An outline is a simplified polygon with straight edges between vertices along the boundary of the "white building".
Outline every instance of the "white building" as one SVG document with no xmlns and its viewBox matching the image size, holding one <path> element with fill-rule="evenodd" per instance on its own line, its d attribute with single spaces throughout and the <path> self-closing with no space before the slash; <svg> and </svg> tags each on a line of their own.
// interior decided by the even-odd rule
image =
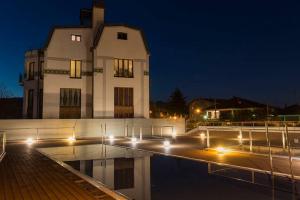
<svg viewBox="0 0 300 200">
<path fill-rule="evenodd" d="M 69 118 L 149 118 L 149 59 L 150 53 L 143 32 L 138 28 L 122 24 L 106 24 L 104 21 L 104 5 L 102 1 L 94 1 L 92 10 L 84 9 L 80 11 L 81 21 L 81 25 L 77 26 L 58 27 L 54 27 L 49 36 L 47 43 L 43 49 L 35 50 L 26 52 L 25 57 L 25 73 L 22 82 L 24 89 L 24 98 L 23 113 L 25 118 L 44 118 L 48 119 Z"/>
</svg>

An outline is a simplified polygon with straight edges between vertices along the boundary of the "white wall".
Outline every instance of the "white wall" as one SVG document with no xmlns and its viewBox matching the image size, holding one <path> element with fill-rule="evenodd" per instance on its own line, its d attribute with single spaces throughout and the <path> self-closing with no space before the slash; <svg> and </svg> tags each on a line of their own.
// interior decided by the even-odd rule
<svg viewBox="0 0 300 200">
<path fill-rule="evenodd" d="M 172 136 L 172 127 L 174 127 L 174 132 L 178 135 L 185 135 L 185 119 L 179 119 L 175 120 L 171 119 L 90 119 L 68 120 L 46 119 L 42 119 L 40 120 L 0 120 L 0 131 L 5 131 L 7 136 L 7 140 L 24 140 L 29 137 L 36 138 L 37 136 L 41 139 L 63 139 L 72 136 L 73 132 L 73 128 L 75 125 L 75 136 L 78 138 L 93 138 L 102 136 L 101 127 L 106 125 L 106 135 L 123 136 L 127 135 L 131 136 L 133 132 L 133 126 L 135 134 L 138 138 L 140 129 L 142 128 L 143 135 L 151 135 L 151 127 L 154 127 L 154 135 L 160 135 L 161 127 L 164 126 L 163 131 L 164 136 Z M 128 126 L 128 134 L 126 130 Z"/>
<path fill-rule="evenodd" d="M 88 28 L 62 28 L 55 30 L 45 54 L 45 70 L 61 70 L 70 71 L 70 60 L 82 60 L 82 72 L 93 72 L 92 59 L 92 54 L 89 49 L 92 45 L 92 29 Z M 74 88 L 81 89 L 81 114 L 82 118 L 92 118 L 92 76 L 86 76 L 82 74 L 82 79 L 72 79 L 69 74 L 44 74 L 44 91 L 43 114 L 43 118 L 48 119 L 59 119 L 60 93 L 60 88 Z M 81 35 L 81 42 L 73 41 L 71 39 L 71 34 L 77 35 Z"/>
<path fill-rule="evenodd" d="M 149 118 L 149 76 L 144 76 L 144 71 L 149 72 L 149 56 L 146 50 L 144 42 L 140 31 L 131 28 L 120 26 L 106 26 L 104 29 L 98 45 L 94 53 L 95 54 L 94 61 L 96 68 L 103 69 L 103 74 L 95 74 L 94 85 L 94 117 L 114 117 L 114 87 L 131 87 L 134 91 L 134 117 L 138 118 L 139 117 Z M 126 78 L 114 77 L 114 58 L 121 59 L 132 59 L 134 67 L 134 78 Z M 117 40 L 117 32 L 124 32 L 128 34 L 128 40 Z"/>
</svg>

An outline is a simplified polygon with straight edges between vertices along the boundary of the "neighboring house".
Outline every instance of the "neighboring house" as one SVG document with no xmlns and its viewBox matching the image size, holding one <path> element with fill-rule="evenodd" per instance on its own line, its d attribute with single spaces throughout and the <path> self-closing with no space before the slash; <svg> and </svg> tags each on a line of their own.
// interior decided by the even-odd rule
<svg viewBox="0 0 300 200">
<path fill-rule="evenodd" d="M 104 5 L 103 1 L 94 1 L 93 9 L 84 9 L 80 11 L 81 25 L 77 26 L 55 27 L 51 31 L 47 42 L 45 48 L 26 52 L 25 57 L 25 74 L 20 83 L 24 86 L 24 93 L 23 116 L 29 118 L 132 118 L 149 118 L 149 59 L 150 53 L 142 30 L 138 28 L 123 24 L 107 24 L 104 20 Z"/>
<path fill-rule="evenodd" d="M 1 109 L 0 115 L 0 119 L 21 119 L 22 117 L 22 109 L 23 99 L 21 98 L 3 98 L 1 99 L 0 100 L 0 111 Z"/>
<path fill-rule="evenodd" d="M 300 105 L 296 104 L 294 105 L 288 106 L 284 108 L 282 112 L 281 112 L 279 116 L 280 120 L 285 121 L 300 121 Z"/>
<path fill-rule="evenodd" d="M 190 115 L 191 120 L 199 121 L 212 120 L 216 121 L 220 120 L 229 121 L 256 120 L 267 119 L 267 115 L 270 118 L 274 117 L 277 113 L 278 109 L 270 106 L 252 101 L 238 97 L 234 97 L 230 99 L 204 99 L 202 98 L 193 100 L 189 105 Z"/>
</svg>

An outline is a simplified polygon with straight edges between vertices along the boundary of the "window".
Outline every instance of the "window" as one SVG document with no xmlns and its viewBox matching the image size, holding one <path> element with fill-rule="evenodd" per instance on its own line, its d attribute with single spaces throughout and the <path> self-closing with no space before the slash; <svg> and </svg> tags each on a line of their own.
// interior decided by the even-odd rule
<svg viewBox="0 0 300 200">
<path fill-rule="evenodd" d="M 134 77 L 133 72 L 133 60 L 116 59 L 115 58 L 114 65 L 114 76 L 117 77 L 132 78 Z"/>
<path fill-rule="evenodd" d="M 81 105 L 81 90 L 79 89 L 75 89 L 61 88 L 60 91 L 60 106 L 63 107 L 80 107 Z"/>
<path fill-rule="evenodd" d="M 77 42 L 81 42 L 81 35 L 76 35 L 72 34 L 71 37 L 72 41 L 76 42 L 75 41 Z"/>
<path fill-rule="evenodd" d="M 81 78 L 81 72 L 82 66 L 82 62 L 78 60 L 71 60 L 70 67 L 70 78 Z"/>
<path fill-rule="evenodd" d="M 127 40 L 128 38 L 128 37 L 127 33 L 122 32 L 118 32 L 118 34 L 117 38 L 120 40 Z"/>
<path fill-rule="evenodd" d="M 133 88 L 118 88 L 118 87 L 114 89 L 114 104 L 115 108 L 114 112 L 115 118 L 130 118 L 134 117 L 133 98 Z"/>
<path fill-rule="evenodd" d="M 28 80 L 33 80 L 34 78 L 34 70 L 35 62 L 30 62 L 28 68 Z"/>
<path fill-rule="evenodd" d="M 60 119 L 77 119 L 81 118 L 81 89 L 61 88 L 60 91 L 60 113 L 59 115 Z"/>
</svg>

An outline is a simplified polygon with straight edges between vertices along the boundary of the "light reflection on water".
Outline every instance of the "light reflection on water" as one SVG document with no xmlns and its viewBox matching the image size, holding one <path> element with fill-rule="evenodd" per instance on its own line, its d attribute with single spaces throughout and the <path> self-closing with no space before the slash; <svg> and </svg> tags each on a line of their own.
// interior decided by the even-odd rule
<svg viewBox="0 0 300 200">
<path fill-rule="evenodd" d="M 119 192 L 135 200 L 159 200 L 168 199 L 177 200 L 218 199 L 242 200 L 253 199 L 257 200 L 286 199 L 293 199 L 291 193 L 279 191 L 274 191 L 269 188 L 255 185 L 222 177 L 217 173 L 214 174 L 208 173 L 208 165 L 205 163 L 201 163 L 193 161 L 156 155 L 147 152 L 104 145 L 98 145 L 72 146 L 39 149 L 43 152 L 56 160 L 63 161 L 75 169 L 101 182 L 109 188 Z M 226 170 L 226 176 L 230 176 L 233 172 L 241 176 L 242 172 L 231 171 Z M 222 173 L 224 169 L 218 171 Z"/>
</svg>

